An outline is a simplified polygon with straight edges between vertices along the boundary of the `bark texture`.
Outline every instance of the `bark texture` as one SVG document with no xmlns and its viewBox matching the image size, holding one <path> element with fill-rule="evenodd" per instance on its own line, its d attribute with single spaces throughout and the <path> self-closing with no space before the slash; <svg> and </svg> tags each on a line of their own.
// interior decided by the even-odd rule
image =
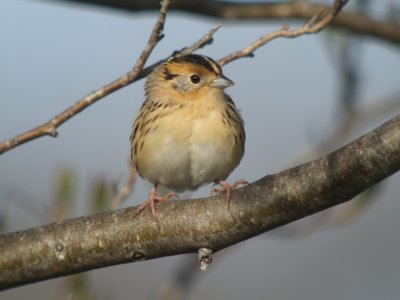
<svg viewBox="0 0 400 300">
<path fill-rule="evenodd" d="M 184 253 L 194 252 L 203 247 L 212 249 L 214 252 L 272 229 L 349 200 L 363 191 L 394 173 L 400 169 L 400 115 L 376 129 L 325 157 L 273 175 L 268 175 L 246 187 L 232 193 L 231 209 L 227 211 L 227 200 L 223 197 L 216 197 L 183 201 L 173 201 L 159 205 L 158 214 L 159 224 L 155 223 L 148 209 L 138 216 L 134 217 L 135 207 L 87 216 L 0 236 L 0 289 L 4 289 L 46 279 L 122 263 L 133 262 Z"/>
</svg>

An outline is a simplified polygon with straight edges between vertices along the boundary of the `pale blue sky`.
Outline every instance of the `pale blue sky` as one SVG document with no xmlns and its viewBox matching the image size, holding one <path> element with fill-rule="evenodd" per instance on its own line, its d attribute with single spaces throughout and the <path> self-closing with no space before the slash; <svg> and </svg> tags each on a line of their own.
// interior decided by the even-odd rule
<svg viewBox="0 0 400 300">
<path fill-rule="evenodd" d="M 4 140 L 46 121 L 88 93 L 118 77 L 130 69 L 143 48 L 155 19 L 155 13 L 131 14 L 85 6 L 63 5 L 56 1 L 8 0 L 0 2 L 0 123 L 0 140 Z M 269 237 L 254 238 L 227 251 L 225 256 L 217 255 L 208 272 L 199 274 L 199 281 L 189 299 L 374 299 L 397 299 L 400 276 L 400 252 L 398 184 L 400 177 L 396 175 L 385 182 L 384 192 L 362 217 L 353 223 L 334 230 L 323 230 L 305 239 L 285 240 Z M 228 91 L 241 111 L 246 122 L 247 140 L 245 157 L 229 179 L 244 178 L 251 181 L 301 162 L 296 160 L 331 128 L 337 124 L 337 72 L 322 35 L 288 40 L 277 40 L 257 51 L 254 59 L 245 58 L 224 67 L 225 74 L 237 84 Z M 87 185 L 98 175 L 114 179 L 126 173 L 131 123 L 143 99 L 143 80 L 97 103 L 59 128 L 59 138 L 43 137 L 0 156 L 0 210 L 7 216 L 7 232 L 44 224 L 43 213 L 50 200 L 52 180 L 58 167 L 67 166 L 76 172 L 81 191 L 78 196 L 82 209 L 76 215 L 86 214 Z M 149 294 L 153 286 L 171 271 L 180 258 L 175 257 L 109 268 L 93 272 L 92 284 L 99 298 L 129 299 L 133 289 L 139 299 Z M 368 39 L 363 42 L 362 61 L 362 86 L 360 106 L 378 103 L 398 90 L 400 63 L 398 47 L 376 40 Z M 149 59 L 153 62 L 194 41 L 215 25 L 218 21 L 182 14 L 168 14 L 164 38 Z M 214 43 L 199 52 L 217 59 L 245 46 L 262 35 L 280 27 L 283 23 L 244 22 L 240 23 L 227 22 L 216 35 Z M 59 299 L 59 279 L 0 293 L 0 299 L 24 299 L 27 293 L 34 299 Z M 146 197 L 150 186 L 139 180 L 135 193 L 126 205 L 139 205 Z M 400 112 L 396 110 L 358 129 L 348 140 L 365 132 Z M 210 187 L 205 187 L 193 196 L 207 195 Z M 377 16 L 383 13 L 382 6 L 375 5 Z"/>
</svg>

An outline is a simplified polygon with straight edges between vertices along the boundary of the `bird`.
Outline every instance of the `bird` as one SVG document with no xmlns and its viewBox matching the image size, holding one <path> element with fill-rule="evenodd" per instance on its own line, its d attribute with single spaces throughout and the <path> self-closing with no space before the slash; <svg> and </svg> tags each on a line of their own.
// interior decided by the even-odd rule
<svg viewBox="0 0 400 300">
<path fill-rule="evenodd" d="M 244 122 L 232 99 L 223 90 L 235 83 L 224 75 L 219 64 L 207 55 L 190 54 L 171 58 L 158 65 L 149 75 L 145 84 L 145 99 L 134 121 L 130 138 L 131 144 L 131 160 L 140 176 L 153 184 L 148 198 L 136 211 L 136 215 L 140 214 L 144 209 L 150 206 L 153 219 L 158 221 L 157 216 L 156 203 L 167 201 L 174 197 L 179 198 L 177 193 L 189 190 L 193 191 L 205 184 L 213 183 L 221 186 L 221 188 L 212 188 L 210 193 L 226 193 L 229 210 L 231 199 L 231 191 L 243 184 L 248 184 L 245 180 L 241 179 L 230 185 L 225 180 L 238 165 L 243 157 L 246 137 L 244 127 Z M 170 190 L 175 191 L 163 196 L 157 194 L 158 186 L 163 186 Z"/>
</svg>

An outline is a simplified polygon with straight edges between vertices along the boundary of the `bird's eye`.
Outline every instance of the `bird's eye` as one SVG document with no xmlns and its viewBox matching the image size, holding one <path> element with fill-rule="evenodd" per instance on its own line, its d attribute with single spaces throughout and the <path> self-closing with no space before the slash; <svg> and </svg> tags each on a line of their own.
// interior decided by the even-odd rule
<svg viewBox="0 0 400 300">
<path fill-rule="evenodd" d="M 190 76 L 190 79 L 193 84 L 198 84 L 200 81 L 200 77 L 198 75 L 194 74 Z"/>
</svg>

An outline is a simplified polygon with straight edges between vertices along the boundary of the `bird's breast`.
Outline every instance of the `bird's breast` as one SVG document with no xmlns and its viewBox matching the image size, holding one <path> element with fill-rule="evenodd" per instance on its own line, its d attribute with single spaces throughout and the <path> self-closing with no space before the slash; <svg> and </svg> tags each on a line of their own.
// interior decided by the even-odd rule
<svg viewBox="0 0 400 300">
<path fill-rule="evenodd" d="M 223 122 L 222 108 L 216 107 L 207 108 L 203 107 L 188 106 L 158 120 L 159 124 L 155 124 L 157 129 L 147 135 L 142 153 L 147 153 L 139 158 L 142 175 L 152 182 L 161 184 L 176 191 L 181 191 L 189 189 L 196 189 L 202 184 L 211 182 L 217 179 L 225 179 L 238 164 L 243 154 L 243 150 L 237 144 L 231 127 Z"/>
</svg>

